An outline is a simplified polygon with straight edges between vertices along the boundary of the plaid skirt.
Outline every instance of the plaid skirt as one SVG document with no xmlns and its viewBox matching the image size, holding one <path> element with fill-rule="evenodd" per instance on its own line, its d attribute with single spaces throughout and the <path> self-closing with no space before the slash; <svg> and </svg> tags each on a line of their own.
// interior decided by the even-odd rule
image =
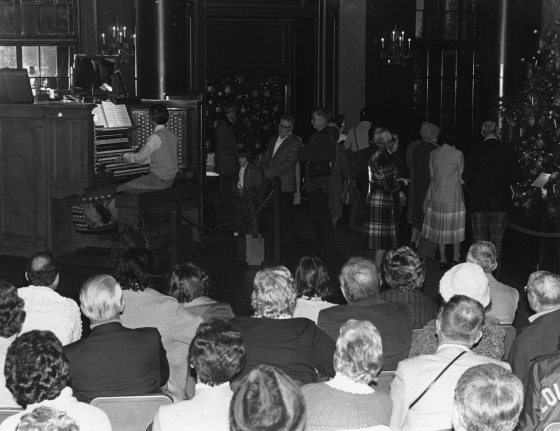
<svg viewBox="0 0 560 431">
<path fill-rule="evenodd" d="M 393 193 L 389 192 L 375 190 L 368 194 L 365 207 L 364 228 L 364 248 L 376 250 L 389 250 L 395 248 L 397 244 L 396 221 Z"/>
<path fill-rule="evenodd" d="M 436 202 L 431 200 L 426 202 L 425 215 L 422 230 L 422 236 L 434 243 L 443 244 L 450 244 L 462 242 L 465 237 L 465 226 L 466 212 L 464 202 Z"/>
</svg>

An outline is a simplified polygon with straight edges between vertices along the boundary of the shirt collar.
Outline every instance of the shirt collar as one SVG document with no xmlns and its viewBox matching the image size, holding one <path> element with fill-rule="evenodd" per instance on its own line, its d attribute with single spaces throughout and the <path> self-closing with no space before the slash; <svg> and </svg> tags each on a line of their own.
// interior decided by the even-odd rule
<svg viewBox="0 0 560 431">
<path fill-rule="evenodd" d="M 463 350 L 467 352 L 471 350 L 466 346 L 460 344 L 448 343 L 444 343 L 440 345 L 439 345 L 437 349 L 437 351 L 444 350 L 442 349 L 449 348 L 457 348 Z"/>
<path fill-rule="evenodd" d="M 551 313 L 560 309 L 560 304 L 559 306 L 542 311 L 535 314 L 529 317 L 528 319 L 530 323 L 534 322 L 535 320 L 544 315 Z"/>
<path fill-rule="evenodd" d="M 90 325 L 91 330 L 92 329 L 99 326 L 111 323 L 121 323 L 120 317 L 115 319 L 108 320 L 106 321 L 100 322 L 93 324 Z"/>
<path fill-rule="evenodd" d="M 225 382 L 221 384 L 212 386 L 209 385 L 204 383 L 198 382 L 195 386 L 195 391 L 197 391 L 200 389 L 214 389 L 223 388 L 227 386 L 229 387 L 230 383 L 229 382 Z"/>
<path fill-rule="evenodd" d="M 161 124 L 157 124 L 154 128 L 154 132 L 161 130 L 165 128 L 165 125 Z"/>
<path fill-rule="evenodd" d="M 353 381 L 352 379 L 338 372 L 337 371 L 334 378 L 327 382 L 326 384 L 331 387 L 345 392 L 356 394 L 370 394 L 376 392 L 373 388 L 366 384 Z"/>
</svg>

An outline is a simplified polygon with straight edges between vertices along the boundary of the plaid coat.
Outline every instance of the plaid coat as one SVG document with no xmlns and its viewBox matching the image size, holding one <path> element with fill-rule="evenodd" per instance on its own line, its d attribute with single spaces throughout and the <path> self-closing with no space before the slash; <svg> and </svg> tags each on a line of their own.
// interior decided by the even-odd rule
<svg viewBox="0 0 560 431">
<path fill-rule="evenodd" d="M 375 151 L 370 160 L 369 165 L 369 192 L 366 201 L 366 210 L 364 227 L 365 241 L 365 248 L 377 250 L 377 249 L 386 250 L 395 248 L 397 244 L 396 229 L 396 217 L 394 203 L 394 192 L 398 191 L 399 187 L 396 170 L 390 154 L 386 149 L 380 148 Z"/>
</svg>

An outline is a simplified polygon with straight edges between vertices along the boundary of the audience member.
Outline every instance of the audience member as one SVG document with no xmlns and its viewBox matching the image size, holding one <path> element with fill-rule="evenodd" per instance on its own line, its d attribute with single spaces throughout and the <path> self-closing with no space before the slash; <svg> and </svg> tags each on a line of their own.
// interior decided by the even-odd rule
<svg viewBox="0 0 560 431">
<path fill-rule="evenodd" d="M 228 382 L 243 368 L 245 360 L 245 350 L 240 333 L 228 323 L 222 320 L 213 318 L 206 322 L 201 323 L 190 347 L 190 364 L 198 378 L 195 396 L 192 400 L 184 401 L 160 408 L 154 418 L 153 431 L 181 431 L 185 429 L 202 431 L 211 430 L 229 430 L 229 407 L 233 393 Z"/>
<path fill-rule="evenodd" d="M 194 317 L 199 317 L 204 321 L 214 318 L 230 319 L 235 316 L 229 303 L 220 303 L 208 297 L 208 293 L 210 281 L 207 273 L 194 263 L 188 262 L 187 263 L 176 265 L 171 276 L 170 284 L 169 295 L 173 297 Z"/>
<path fill-rule="evenodd" d="M 490 303 L 490 295 L 488 281 L 480 265 L 468 262 L 454 266 L 444 274 L 439 284 L 441 297 L 445 303 L 455 295 L 463 295 L 477 301 L 486 309 Z M 490 357 L 499 360 L 503 359 L 504 351 L 505 328 L 499 326 L 497 320 L 486 316 L 482 328 L 482 338 L 472 349 L 474 353 Z M 431 354 L 436 352 L 438 345 L 436 326 L 436 320 L 429 322 L 419 331 L 414 334 L 409 357 L 425 354 Z"/>
<path fill-rule="evenodd" d="M 66 346 L 64 349 L 70 364 L 71 385 L 77 398 L 81 401 L 88 402 L 97 397 L 124 396 L 142 395 L 161 392 L 160 387 L 167 382 L 169 375 L 169 367 L 159 332 L 154 328 L 143 328 L 131 329 L 123 327 L 119 317 L 125 306 L 121 287 L 111 275 L 96 275 L 85 281 L 80 291 L 81 310 L 91 323 L 91 333 L 86 338 Z"/>
<path fill-rule="evenodd" d="M 331 429 L 335 430 L 364 428 L 379 425 L 388 425 L 390 420 L 391 402 L 389 394 L 375 390 L 368 385 L 376 381 L 376 377 L 381 369 L 383 352 L 381 336 L 373 324 L 369 321 L 349 319 L 341 328 L 334 357 L 335 378 L 325 383 L 317 383 L 305 385 L 302 389 L 306 404 L 307 420 L 307 431 Z"/>
<path fill-rule="evenodd" d="M 374 250 L 374 259 L 377 269 L 381 272 L 382 261 L 386 251 L 395 248 L 397 244 L 397 219 L 395 209 L 395 192 L 399 191 L 401 185 L 399 181 L 396 167 L 392 155 L 398 148 L 399 144 L 398 137 L 387 130 L 383 130 L 374 137 L 374 143 L 377 148 L 374 152 L 369 162 L 369 190 L 366 202 L 366 217 L 364 225 L 364 248 Z"/>
<path fill-rule="evenodd" d="M 500 324 L 512 325 L 518 305 L 519 296 L 519 292 L 515 289 L 497 281 L 493 276 L 492 273 L 497 267 L 496 250 L 494 245 L 488 241 L 476 241 L 469 249 L 467 257 L 467 262 L 475 263 L 481 266 L 488 279 L 491 299 L 490 307 L 487 311 L 486 315 L 498 320 Z"/>
<path fill-rule="evenodd" d="M 534 359 L 530 367 L 524 382 L 525 394 L 523 409 L 519 422 L 518 431 L 551 431 L 560 429 L 560 393 L 559 389 L 560 385 L 560 351 L 554 352 Z"/>
<path fill-rule="evenodd" d="M 305 402 L 300 388 L 290 377 L 280 370 L 270 365 L 259 365 L 246 376 L 235 390 L 230 405 L 230 431 L 239 431 L 269 430 L 296 431 L 304 431 L 306 426 L 306 415 Z"/>
<path fill-rule="evenodd" d="M 317 254 L 323 258 L 332 258 L 335 253 L 335 239 L 331 212 L 329 206 L 329 185 L 331 177 L 331 170 L 336 152 L 336 144 L 338 140 L 338 131 L 334 128 L 327 125 L 331 113 L 324 109 L 317 109 L 313 112 L 311 122 L 315 131 L 308 142 L 299 152 L 299 159 L 307 163 L 306 167 L 305 188 L 307 192 L 309 207 L 317 249 Z"/>
<path fill-rule="evenodd" d="M 0 370 L 3 370 L 7 352 L 9 347 L 21 331 L 25 317 L 24 302 L 18 295 L 17 290 L 14 286 L 7 282 L 0 279 Z M 10 392 L 7 388 L 3 372 L 0 376 L 0 407 L 17 407 L 18 405 Z"/>
<path fill-rule="evenodd" d="M 57 259 L 49 250 L 34 254 L 28 261 L 25 277 L 31 285 L 18 289 L 18 296 L 25 301 L 26 318 L 23 325 L 22 332 L 26 332 L 35 329 L 52 331 L 64 345 L 71 343 L 80 339 L 82 332 L 80 313 L 78 306 L 74 300 L 62 296 L 56 292 L 60 278 L 60 267 Z"/>
<path fill-rule="evenodd" d="M 560 336 L 560 276 L 547 271 L 538 271 L 531 274 L 528 280 L 526 288 L 529 306 L 537 313 L 529 317 L 529 323 L 515 339 L 509 354 L 508 360 L 512 367 L 513 372 L 524 382 L 531 362 L 541 355 L 545 355 L 556 351 L 558 347 L 558 340 Z"/>
<path fill-rule="evenodd" d="M 319 375 L 334 376 L 332 358 L 335 347 L 335 343 L 309 319 L 293 318 L 293 314 L 297 296 L 292 275 L 287 268 L 281 266 L 258 271 L 254 278 L 251 304 L 255 312 L 252 317 L 237 316 L 231 322 L 242 334 L 247 355 L 246 367 L 238 380 L 260 364 L 268 364 L 279 368 L 300 384 L 316 382 Z"/>
<path fill-rule="evenodd" d="M 395 370 L 399 361 L 407 357 L 409 351 L 412 334 L 413 319 L 411 309 L 403 303 L 391 303 L 386 301 L 379 296 L 379 286 L 380 282 L 377 270 L 373 262 L 362 257 L 353 257 L 342 267 L 340 275 L 340 282 L 342 293 L 349 304 L 334 306 L 319 312 L 318 326 L 322 329 L 334 340 L 338 339 L 338 335 L 343 324 L 349 319 L 367 320 L 374 324 L 380 333 L 383 341 L 383 370 Z"/>
<path fill-rule="evenodd" d="M 480 364 L 466 370 L 459 379 L 455 388 L 453 426 L 454 431 L 514 431 L 523 405 L 523 387 L 520 380 L 513 374 L 501 366 L 493 364 Z"/>
<path fill-rule="evenodd" d="M 194 316 L 173 298 L 157 291 L 162 288 L 162 273 L 157 269 L 153 253 L 149 250 L 139 247 L 127 250 L 120 259 L 115 271 L 115 277 L 123 291 L 123 296 L 126 306 L 121 316 L 122 325 L 128 328 L 156 327 L 161 335 L 162 342 L 167 354 L 170 372 L 167 389 L 176 402 L 193 396 L 192 392 L 186 393 L 188 355 L 188 348 L 202 319 Z"/>
<path fill-rule="evenodd" d="M 234 187 L 234 180 L 237 164 L 236 159 L 238 147 L 237 139 L 234 125 L 237 119 L 237 107 L 234 105 L 226 105 L 224 108 L 224 117 L 218 121 L 215 131 L 215 167 L 216 171 L 220 176 L 220 189 L 226 191 L 233 191 Z"/>
<path fill-rule="evenodd" d="M 390 428 L 396 430 L 408 430 L 421 431 L 450 429 L 452 423 L 453 401 L 453 392 L 459 378 L 466 369 L 478 364 L 493 363 L 509 369 L 509 364 L 491 358 L 475 354 L 470 348 L 482 337 L 482 326 L 484 319 L 484 309 L 479 302 L 463 295 L 455 295 L 446 302 L 437 319 L 436 328 L 439 344 L 436 353 L 404 360 L 400 362 L 391 385 L 391 397 L 393 404 Z"/>
<path fill-rule="evenodd" d="M 411 309 L 414 321 L 413 328 L 421 328 L 436 316 L 437 308 L 435 302 L 421 291 L 424 284 L 426 268 L 423 262 L 411 248 L 406 246 L 402 246 L 397 249 L 387 252 L 384 260 L 383 271 L 385 282 L 388 285 L 389 289 L 382 292 L 380 296 L 387 301 L 394 303 L 404 303 Z"/>
<path fill-rule="evenodd" d="M 79 428 L 75 421 L 64 412 L 46 406 L 42 406 L 34 409 L 32 412 L 24 414 L 21 418 L 16 431 L 79 431 Z"/>
<path fill-rule="evenodd" d="M 50 331 L 33 330 L 19 336 L 8 349 L 4 370 L 6 385 L 18 403 L 24 410 L 5 419 L 0 425 L 0 431 L 15 431 L 21 417 L 39 407 L 45 406 L 62 411 L 75 420 L 81 431 L 111 431 L 111 425 L 107 416 L 103 411 L 95 407 L 77 400 L 73 395 L 72 389 L 68 386 L 70 382 L 69 363 L 65 355 L 60 340 Z"/>
<path fill-rule="evenodd" d="M 303 317 L 312 320 L 317 324 L 318 315 L 321 310 L 336 305 L 327 301 L 332 294 L 333 288 L 329 278 L 327 269 L 320 258 L 313 256 L 303 256 L 300 260 L 295 273 L 295 284 L 298 296 L 294 311 L 294 317 Z"/>
</svg>

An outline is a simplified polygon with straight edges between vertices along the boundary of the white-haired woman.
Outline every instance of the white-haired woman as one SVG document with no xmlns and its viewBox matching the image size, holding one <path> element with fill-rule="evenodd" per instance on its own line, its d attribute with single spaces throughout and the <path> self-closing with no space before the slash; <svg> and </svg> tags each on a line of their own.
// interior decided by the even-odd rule
<svg viewBox="0 0 560 431">
<path fill-rule="evenodd" d="M 388 425 L 390 421 L 391 407 L 391 400 L 389 394 L 375 389 L 369 385 L 376 381 L 376 377 L 382 366 L 383 351 L 381 335 L 370 321 L 350 319 L 341 327 L 333 360 L 336 374 L 333 379 L 325 383 L 317 383 L 306 385 L 302 388 L 306 403 L 307 413 L 307 426 L 309 430 L 318 429 L 358 429 L 380 425 Z"/>
<path fill-rule="evenodd" d="M 257 366 L 264 363 L 277 367 L 301 384 L 316 382 L 319 375 L 333 376 L 332 357 L 335 346 L 334 341 L 310 320 L 305 318 L 293 318 L 297 295 L 293 277 L 287 268 L 281 266 L 258 271 L 254 278 L 251 304 L 255 312 L 252 317 L 238 316 L 231 321 L 232 325 L 241 332 L 246 350 L 246 363 L 244 371 L 236 380 L 239 380 Z"/>
</svg>

